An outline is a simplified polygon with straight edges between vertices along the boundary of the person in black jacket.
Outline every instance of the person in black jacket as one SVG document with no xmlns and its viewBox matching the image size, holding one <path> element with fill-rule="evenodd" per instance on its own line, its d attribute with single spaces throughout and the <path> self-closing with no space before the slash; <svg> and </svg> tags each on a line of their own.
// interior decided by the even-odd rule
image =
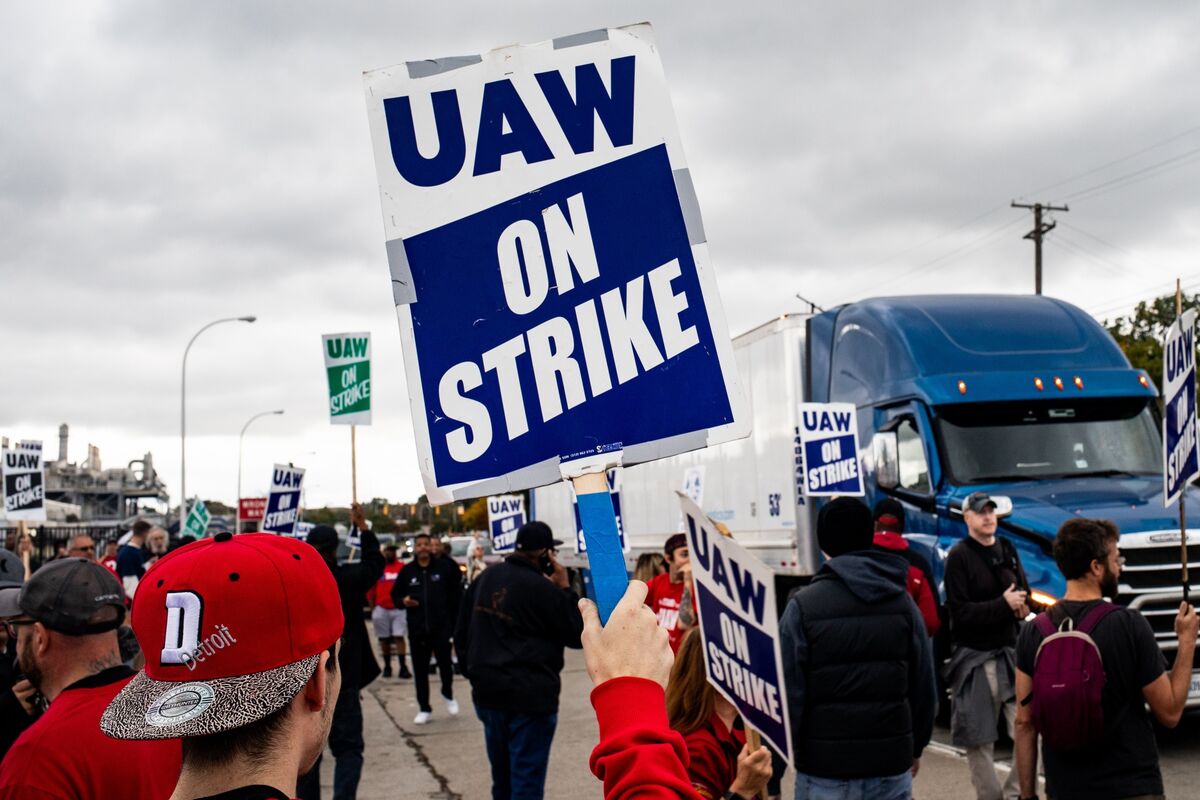
<svg viewBox="0 0 1200 800">
<path fill-rule="evenodd" d="M 427 724 L 433 711 L 429 701 L 429 671 L 431 654 L 436 657 L 442 685 L 441 690 L 449 714 L 456 717 L 460 708 L 453 696 L 453 671 L 450 640 L 457 617 L 462 593 L 462 576 L 456 562 L 448 558 L 435 558 L 432 552 L 430 535 L 422 533 L 417 535 L 414 542 L 414 559 L 402 569 L 392 590 L 392 596 L 397 608 L 407 608 L 409 642 L 413 664 L 413 674 L 419 708 L 414 724 Z"/>
<path fill-rule="evenodd" d="M 797 797 L 842 793 L 868 797 L 909 797 L 922 752 L 931 737 L 937 701 L 931 650 L 920 613 L 904 589 L 908 563 L 900 556 L 872 548 L 873 522 L 870 510 L 858 500 L 840 497 L 823 506 L 818 517 L 818 543 L 828 559 L 811 583 L 791 599 L 780 623 L 781 649 L 793 742 Z"/>
<path fill-rule="evenodd" d="M 995 800 L 1018 797 L 1018 768 L 1011 769 L 1002 787 L 992 761 L 999 717 L 1003 715 L 1011 738 L 1016 716 L 1015 685 L 1015 646 L 1019 624 L 1030 612 L 1028 582 L 1014 544 L 997 535 L 996 503 L 986 492 L 978 491 L 964 499 L 961 508 L 969 536 L 956 544 L 946 559 L 944 574 L 952 653 L 945 670 L 952 701 L 951 736 L 953 744 L 966 750 L 968 767 L 978 800 Z"/>
<path fill-rule="evenodd" d="M 377 538 L 367 526 L 360 506 L 354 503 L 351 508 L 351 523 L 361 535 L 361 561 L 353 563 L 337 564 L 339 539 L 336 529 L 320 524 L 309 532 L 307 542 L 316 549 L 332 572 L 337 583 L 345 624 L 338 665 L 342 678 L 329 737 L 329 747 L 335 759 L 333 800 L 354 800 L 362 771 L 364 746 L 361 690 L 377 678 L 381 672 L 370 642 L 364 618 L 366 594 L 382 576 L 385 563 Z M 297 793 L 299 800 L 320 800 L 320 758 L 312 769 L 298 780 Z"/>
<path fill-rule="evenodd" d="M 513 556 L 481 573 L 469 587 L 460 615 L 454 638 L 471 685 L 476 714 L 483 723 L 486 747 L 491 766 L 493 800 L 542 798 L 551 744 L 555 733 L 565 647 L 580 648 L 583 622 L 578 606 L 579 597 L 570 589 L 566 569 L 556 561 L 554 548 L 561 544 L 544 522 L 528 522 L 518 530 Z"/>
</svg>

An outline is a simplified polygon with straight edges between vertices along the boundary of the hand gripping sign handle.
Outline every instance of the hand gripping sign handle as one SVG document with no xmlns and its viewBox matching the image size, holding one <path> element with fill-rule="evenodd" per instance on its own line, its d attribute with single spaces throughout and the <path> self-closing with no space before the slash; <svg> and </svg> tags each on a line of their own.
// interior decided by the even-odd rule
<svg viewBox="0 0 1200 800">
<path fill-rule="evenodd" d="M 605 471 L 571 478 L 576 495 L 581 526 L 583 530 L 599 615 L 602 623 L 606 623 L 613 610 L 624 594 L 629 581 L 617 527 L 615 514 Z"/>
</svg>

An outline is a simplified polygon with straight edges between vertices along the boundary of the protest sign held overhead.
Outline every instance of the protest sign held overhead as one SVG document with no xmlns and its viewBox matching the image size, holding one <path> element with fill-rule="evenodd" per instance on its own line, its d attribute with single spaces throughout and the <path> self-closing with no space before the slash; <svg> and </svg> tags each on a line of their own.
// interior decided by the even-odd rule
<svg viewBox="0 0 1200 800">
<path fill-rule="evenodd" d="M 210 513 L 202 499 L 196 499 L 191 506 L 184 527 L 184 532 L 198 539 L 204 538 L 211 518 Z"/>
<path fill-rule="evenodd" d="M 294 535 L 299 517 L 300 498 L 305 469 L 276 464 L 273 469 L 272 483 L 260 531 L 290 536 Z"/>
<path fill-rule="evenodd" d="M 358 333 L 330 334 L 322 336 L 324 360 L 328 384 L 330 421 L 335 424 L 370 425 L 371 416 L 370 333 Z"/>
<path fill-rule="evenodd" d="M 1172 505 L 1187 485 L 1193 481 L 1200 470 L 1198 462 L 1196 421 L 1197 417 L 1196 396 L 1195 334 L 1196 312 L 1193 308 L 1181 316 L 1169 327 L 1163 351 L 1163 376 L 1164 398 L 1163 430 L 1164 506 Z"/>
<path fill-rule="evenodd" d="M 21 441 L 15 447 L 3 449 L 2 464 L 5 516 L 10 521 L 42 521 L 46 520 L 44 472 L 41 441 Z"/>
<path fill-rule="evenodd" d="M 620 469 L 611 469 L 606 471 L 606 479 L 615 517 L 621 553 L 627 553 L 631 549 L 624 530 L 622 519 L 620 487 Z M 588 551 L 579 509 L 578 498 L 572 489 L 572 501 L 575 525 L 575 551 L 578 555 Z"/>
<path fill-rule="evenodd" d="M 261 498 L 241 498 L 239 501 L 239 510 L 238 515 L 239 521 L 248 522 L 256 522 L 261 521 L 264 515 L 268 498 L 263 497 Z"/>
<path fill-rule="evenodd" d="M 428 496 L 435 503 L 552 483 L 561 478 L 560 463 L 588 456 L 609 456 L 601 467 L 653 460 L 743 436 L 748 432 L 744 403 L 690 173 L 684 159 L 661 63 L 649 24 L 580 34 L 533 45 L 507 47 L 477 56 L 411 62 L 365 74 L 365 88 L 384 219 L 386 245 L 403 347 L 420 467 Z"/>
<path fill-rule="evenodd" d="M 756 730 L 790 761 L 791 735 L 781 659 L 773 573 L 752 554 L 731 538 L 723 536 L 692 500 L 682 493 L 677 493 L 685 520 L 700 633 L 709 683 L 737 708 L 748 728 Z"/>
<path fill-rule="evenodd" d="M 498 552 L 512 552 L 515 548 L 517 530 L 526 522 L 524 498 L 519 495 L 488 496 L 487 503 L 489 528 L 494 550 Z"/>
<path fill-rule="evenodd" d="M 802 488 L 807 496 L 862 496 L 864 492 L 863 478 L 858 459 L 858 429 L 855 406 L 850 403 L 799 403 L 800 424 L 798 432 L 803 468 Z"/>
</svg>

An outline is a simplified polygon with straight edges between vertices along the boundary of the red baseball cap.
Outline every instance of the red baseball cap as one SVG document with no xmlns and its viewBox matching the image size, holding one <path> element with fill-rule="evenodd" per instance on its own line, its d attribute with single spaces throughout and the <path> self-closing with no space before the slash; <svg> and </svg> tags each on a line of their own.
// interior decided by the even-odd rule
<svg viewBox="0 0 1200 800">
<path fill-rule="evenodd" d="M 289 703 L 315 672 L 321 654 L 341 638 L 344 622 L 336 583 L 328 566 L 312 547 L 294 539 L 268 534 L 222 534 L 182 547 L 159 560 L 140 581 L 132 615 L 132 625 L 146 658 L 145 668 L 115 697 L 101 718 L 101 731 L 114 738 L 144 740 L 208 735 L 240 727 L 268 716 Z"/>
</svg>

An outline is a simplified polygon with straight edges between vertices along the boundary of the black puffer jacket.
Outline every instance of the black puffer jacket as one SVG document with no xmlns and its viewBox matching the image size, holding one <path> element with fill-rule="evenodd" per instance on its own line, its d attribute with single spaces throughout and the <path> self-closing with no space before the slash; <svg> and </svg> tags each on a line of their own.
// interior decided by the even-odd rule
<svg viewBox="0 0 1200 800">
<path fill-rule="evenodd" d="M 937 702 L 931 651 L 919 612 L 904 589 L 908 563 L 900 556 L 878 551 L 857 551 L 829 560 L 810 584 L 791 600 L 779 625 L 797 771 L 820 777 L 846 779 L 893 776 L 907 771 L 929 741 Z"/>
<path fill-rule="evenodd" d="M 392 597 L 396 608 L 405 608 L 404 599 L 410 597 L 417 601 L 418 605 L 406 608 L 409 636 L 427 636 L 434 639 L 451 638 L 456 623 L 462 592 L 462 575 L 456 563 L 451 558 L 433 557 L 425 567 L 415 559 L 404 567 L 398 575 L 392 590 Z"/>
</svg>

